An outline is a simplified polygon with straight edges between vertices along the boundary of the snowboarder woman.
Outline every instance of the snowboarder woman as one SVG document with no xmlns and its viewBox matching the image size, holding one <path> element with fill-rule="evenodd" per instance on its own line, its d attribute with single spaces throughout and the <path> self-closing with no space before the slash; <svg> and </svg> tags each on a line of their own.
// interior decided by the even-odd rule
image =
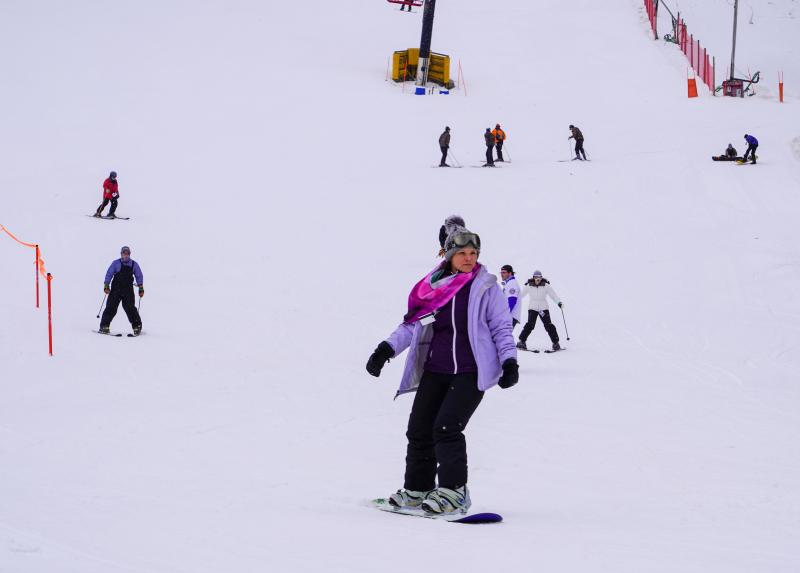
<svg viewBox="0 0 800 573">
<path fill-rule="evenodd" d="M 547 279 L 543 277 L 541 271 L 536 270 L 523 291 L 522 296 L 529 297 L 528 314 L 528 320 L 524 326 L 516 348 L 527 350 L 526 342 L 536 325 L 537 317 L 540 317 L 551 340 L 553 351 L 560 350 L 559 338 L 556 328 L 551 321 L 549 307 L 547 300 L 548 296 L 557 303 L 560 309 L 563 305 L 561 301 Z"/>
<path fill-rule="evenodd" d="M 140 335 L 142 328 L 142 324 L 140 316 L 135 304 L 133 284 L 134 276 L 138 285 L 138 293 L 140 298 L 144 296 L 143 275 L 138 263 L 130 258 L 130 248 L 124 245 L 121 250 L 121 257 L 111 263 L 105 276 L 104 285 L 104 291 L 108 298 L 105 311 L 102 316 L 100 326 L 100 333 L 109 333 L 110 324 L 116 314 L 120 301 L 132 326 L 134 335 Z"/>
<path fill-rule="evenodd" d="M 745 133 L 744 138 L 748 145 L 748 147 L 743 157 L 742 162 L 746 162 L 750 155 L 752 159 L 752 164 L 756 164 L 756 151 L 758 147 L 759 143 L 757 139 L 753 136 Z"/>
<path fill-rule="evenodd" d="M 119 193 L 118 190 L 117 174 L 115 171 L 111 171 L 109 177 L 103 182 L 103 202 L 97 209 L 94 215 L 96 217 L 101 217 L 103 209 L 111 202 L 111 208 L 108 215 L 109 218 L 114 218 L 118 202 Z"/>
<path fill-rule="evenodd" d="M 580 129 L 574 125 L 570 125 L 569 128 L 572 135 L 567 138 L 570 139 L 575 139 L 575 152 L 576 156 L 575 159 L 582 160 L 586 160 L 586 154 L 583 145 L 584 141 L 584 137 Z"/>
<path fill-rule="evenodd" d="M 460 227 L 447 238 L 445 260 L 414 286 L 408 298 L 408 312 L 401 323 L 388 339 L 381 342 L 368 360 L 367 371 L 376 378 L 387 361 L 410 349 L 397 395 L 416 391 L 406 434 L 408 439 L 404 487 L 390 496 L 389 502 L 396 507 L 419 508 L 433 514 L 466 513 L 471 504 L 467 483 L 467 456 L 464 430 L 487 390 L 497 384 L 502 388 L 509 388 L 518 382 L 518 367 L 508 306 L 495 277 L 477 262 L 481 243 L 478 235 Z"/>
</svg>

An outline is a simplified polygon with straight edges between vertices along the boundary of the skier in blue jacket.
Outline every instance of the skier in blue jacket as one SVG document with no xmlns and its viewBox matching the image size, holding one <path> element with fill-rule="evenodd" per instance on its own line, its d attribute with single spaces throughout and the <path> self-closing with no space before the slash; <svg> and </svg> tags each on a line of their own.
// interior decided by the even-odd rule
<svg viewBox="0 0 800 573">
<path fill-rule="evenodd" d="M 744 138 L 748 142 L 748 147 L 743 157 L 742 161 L 746 162 L 749 156 L 752 152 L 752 164 L 756 164 L 756 151 L 758 147 L 759 143 L 757 139 L 753 136 L 745 133 Z"/>
<path fill-rule="evenodd" d="M 130 248 L 124 245 L 121 250 L 121 255 L 119 259 L 113 261 L 106 272 L 104 283 L 104 291 L 108 298 L 105 311 L 102 316 L 100 326 L 100 333 L 109 333 L 110 324 L 117 312 L 120 301 L 132 326 L 134 335 L 140 335 L 142 328 L 141 318 L 135 304 L 134 288 L 134 277 L 138 286 L 140 299 L 144 294 L 143 275 L 138 263 L 130 258 Z"/>
</svg>

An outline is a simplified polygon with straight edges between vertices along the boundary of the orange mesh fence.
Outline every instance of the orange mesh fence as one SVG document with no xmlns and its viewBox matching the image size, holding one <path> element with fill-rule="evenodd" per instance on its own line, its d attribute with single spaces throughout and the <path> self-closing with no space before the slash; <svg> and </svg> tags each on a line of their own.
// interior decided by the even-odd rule
<svg viewBox="0 0 800 573">
<path fill-rule="evenodd" d="M 37 249 L 38 245 L 26 242 L 19 239 L 0 223 L 0 231 L 2 231 L 6 234 L 12 239 L 21 245 L 31 248 Z M 38 270 L 42 277 L 46 278 L 47 273 L 44 261 L 41 255 L 41 249 L 38 250 L 39 255 L 37 261 L 37 266 Z"/>
</svg>

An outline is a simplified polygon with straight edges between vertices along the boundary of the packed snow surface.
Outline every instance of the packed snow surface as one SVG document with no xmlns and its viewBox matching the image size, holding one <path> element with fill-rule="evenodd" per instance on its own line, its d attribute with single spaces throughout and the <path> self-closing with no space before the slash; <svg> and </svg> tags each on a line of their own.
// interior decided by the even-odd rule
<svg viewBox="0 0 800 573">
<path fill-rule="evenodd" d="M 3 88 L 0 92 L 0 222 L 25 241 L 40 243 L 54 289 L 55 357 L 46 353 L 46 309 L 33 309 L 32 251 L 0 235 L 0 571 L 18 573 L 188 573 L 279 571 L 513 571 L 694 573 L 792 573 L 800 570 L 800 233 L 800 149 L 799 76 L 787 74 L 787 102 L 778 104 L 775 87 L 747 100 L 686 96 L 686 60 L 675 46 L 651 39 L 640 1 L 438 1 L 433 47 L 461 62 L 466 84 L 449 95 L 414 96 L 384 79 L 391 52 L 419 45 L 420 17 L 381 1 L 256 2 L 251 0 L 56 3 L 8 0 L 0 5 Z M 523 280 L 540 268 L 562 296 L 570 341 L 559 312 L 552 308 L 566 353 L 520 355 L 521 382 L 510 390 L 491 389 L 467 429 L 473 509 L 504 514 L 503 524 L 472 527 L 390 515 L 368 508 L 368 500 L 401 488 L 410 395 L 392 401 L 404 362 L 394 359 L 376 381 L 363 370 L 368 354 L 401 321 L 409 289 L 435 262 L 437 228 L 450 213 L 459 213 L 482 238 L 481 260 L 493 272 L 511 263 Z M 143 336 L 135 339 L 96 336 L 104 272 L 124 244 L 144 269 Z M 780 6 L 755 1 L 755 25 L 766 31 L 755 55 L 741 45 L 742 64 L 775 71 L 798 58 L 798 19 L 777 21 Z M 484 129 L 500 122 L 507 132 L 511 163 L 493 169 L 438 169 L 437 136 L 449 124 L 454 156 L 466 166 L 481 165 Z M 121 221 L 91 220 L 109 170 L 119 172 Z M 711 163 L 730 141 L 743 153 L 745 132 L 760 139 L 758 166 Z M 711 22 L 684 0 L 683 13 L 693 28 L 728 37 L 729 21 Z M 582 128 L 591 163 L 568 162 L 570 123 Z M 539 325 L 528 345 L 543 348 L 548 341 Z M 130 331 L 121 309 L 111 330 Z"/>
</svg>

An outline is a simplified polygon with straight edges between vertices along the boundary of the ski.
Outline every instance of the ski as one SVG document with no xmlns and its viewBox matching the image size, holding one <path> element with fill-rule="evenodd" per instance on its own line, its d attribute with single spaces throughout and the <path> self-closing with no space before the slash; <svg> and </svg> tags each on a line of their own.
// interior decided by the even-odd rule
<svg viewBox="0 0 800 573">
<path fill-rule="evenodd" d="M 542 352 L 538 349 L 527 349 L 517 348 L 517 350 L 520 350 L 533 353 L 539 353 Z"/>
<path fill-rule="evenodd" d="M 117 216 L 111 217 L 107 216 L 103 216 L 87 215 L 89 217 L 96 219 L 114 220 L 115 219 L 126 220 L 130 220 L 130 217 L 123 217 Z"/>
<path fill-rule="evenodd" d="M 122 333 L 102 332 L 98 330 L 94 330 L 93 332 L 104 335 L 108 336 L 117 337 L 122 337 Z"/>
<path fill-rule="evenodd" d="M 455 523 L 472 524 L 484 524 L 501 522 L 503 519 L 501 515 L 494 513 L 477 513 L 457 514 L 441 515 L 428 513 L 421 509 L 405 508 L 396 508 L 389 503 L 387 499 L 380 498 L 372 500 L 372 506 L 379 510 L 391 513 L 429 519 L 433 519 Z"/>
<path fill-rule="evenodd" d="M 128 337 L 138 337 L 144 334 L 144 332 L 140 332 L 139 334 L 132 333 L 128 333 L 127 336 Z"/>
<path fill-rule="evenodd" d="M 480 165 L 471 165 L 471 167 L 478 168 L 484 168 L 488 167 L 492 168 L 496 168 L 500 167 L 496 165 L 482 164 Z"/>
<path fill-rule="evenodd" d="M 558 350 L 547 349 L 542 352 L 546 353 L 554 353 L 566 350 L 567 349 L 563 347 Z"/>
<path fill-rule="evenodd" d="M 458 165 L 460 166 L 452 165 L 443 166 L 437 165 L 432 165 L 431 168 L 461 168 L 464 166 Z"/>
</svg>

